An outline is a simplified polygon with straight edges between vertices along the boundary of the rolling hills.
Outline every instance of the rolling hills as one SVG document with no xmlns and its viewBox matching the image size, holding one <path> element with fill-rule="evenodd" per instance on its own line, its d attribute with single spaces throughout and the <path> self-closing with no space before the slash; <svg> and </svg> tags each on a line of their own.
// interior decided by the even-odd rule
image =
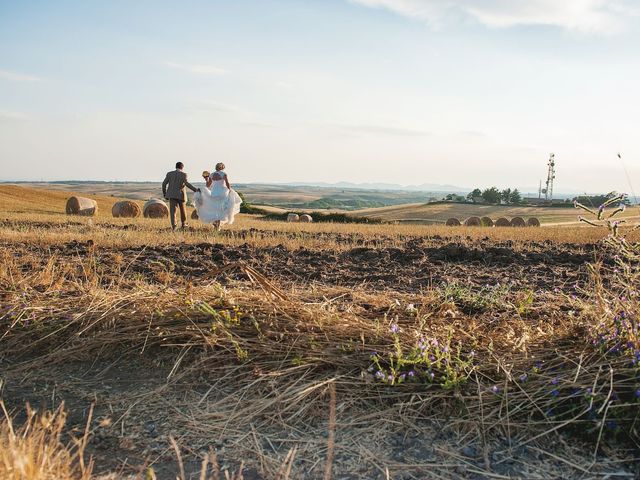
<svg viewBox="0 0 640 480">
<path fill-rule="evenodd" d="M 574 225 L 580 223 L 578 219 L 580 212 L 571 205 L 565 208 L 533 206 L 485 205 L 454 203 L 439 203 L 423 204 L 416 203 L 409 204 L 360 210 L 351 214 L 371 218 L 377 218 L 387 222 L 434 224 L 444 224 L 448 218 L 454 217 L 463 220 L 471 216 L 488 216 L 494 220 L 500 217 L 512 218 L 518 216 L 525 218 L 534 217 L 538 218 L 543 225 Z M 640 210 L 636 207 L 628 209 L 623 216 L 628 221 L 640 221 Z"/>
</svg>

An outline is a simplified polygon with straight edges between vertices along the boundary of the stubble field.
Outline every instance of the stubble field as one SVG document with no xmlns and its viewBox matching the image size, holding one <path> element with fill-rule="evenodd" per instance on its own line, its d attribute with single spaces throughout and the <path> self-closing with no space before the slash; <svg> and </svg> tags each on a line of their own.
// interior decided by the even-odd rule
<svg viewBox="0 0 640 480">
<path fill-rule="evenodd" d="M 416 225 L 288 224 L 241 216 L 235 225 L 217 234 L 208 226 L 195 224 L 186 232 L 171 233 L 166 220 L 108 218 L 110 197 L 100 198 L 102 214 L 92 219 L 62 215 L 65 192 L 24 192 L 24 201 L 13 190 L 0 211 L 0 395 L 15 428 L 26 420 L 26 402 L 42 412 L 64 408 L 67 416 L 58 438 L 50 424 L 39 424 L 58 451 L 68 452 L 56 478 L 109 477 L 208 478 L 231 476 L 250 478 L 633 478 L 638 475 L 638 367 L 637 281 L 633 264 L 620 264 L 620 252 L 601 243 L 608 231 L 589 227 L 521 229 L 448 228 Z M 15 443 L 0 452 L 0 470 L 24 448 Z M 8 446 L 12 437 L 6 421 L 0 429 L 0 442 Z"/>
</svg>

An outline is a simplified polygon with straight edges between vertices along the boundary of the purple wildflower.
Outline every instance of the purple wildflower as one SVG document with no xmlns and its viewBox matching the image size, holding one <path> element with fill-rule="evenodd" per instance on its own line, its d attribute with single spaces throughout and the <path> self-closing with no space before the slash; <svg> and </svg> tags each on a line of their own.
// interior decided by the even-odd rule
<svg viewBox="0 0 640 480">
<path fill-rule="evenodd" d="M 390 330 L 392 331 L 390 332 L 394 334 L 398 333 L 399 329 L 398 325 L 396 324 L 392 324 Z"/>
<path fill-rule="evenodd" d="M 495 394 L 497 394 L 500 390 L 498 386 L 496 385 L 495 385 L 491 387 L 491 391 Z"/>
</svg>

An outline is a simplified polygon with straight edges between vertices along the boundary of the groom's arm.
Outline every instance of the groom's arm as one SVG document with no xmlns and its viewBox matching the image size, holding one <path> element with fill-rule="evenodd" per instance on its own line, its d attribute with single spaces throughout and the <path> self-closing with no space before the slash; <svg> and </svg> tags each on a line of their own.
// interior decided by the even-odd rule
<svg viewBox="0 0 640 480">
<path fill-rule="evenodd" d="M 164 181 L 163 180 L 162 186 L 163 198 L 167 198 L 166 197 L 167 186 L 169 182 L 169 178 L 168 174 L 167 174 Z"/>
<path fill-rule="evenodd" d="M 185 173 L 185 184 L 188 188 L 194 192 L 196 192 L 199 190 L 193 186 L 193 185 L 189 183 L 187 179 L 187 175 Z"/>
</svg>

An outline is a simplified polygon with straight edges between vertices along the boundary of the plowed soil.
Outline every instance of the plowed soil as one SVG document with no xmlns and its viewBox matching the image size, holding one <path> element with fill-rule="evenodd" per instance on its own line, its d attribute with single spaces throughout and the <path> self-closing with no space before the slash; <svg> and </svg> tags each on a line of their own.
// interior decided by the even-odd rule
<svg viewBox="0 0 640 480">
<path fill-rule="evenodd" d="M 225 266 L 241 263 L 252 267 L 282 289 L 314 287 L 343 290 L 347 295 L 350 290 L 414 296 L 417 302 L 421 293 L 431 288 L 456 283 L 477 291 L 487 285 L 508 284 L 514 291 L 533 290 L 542 304 L 553 296 L 546 312 L 564 310 L 567 297 L 579 294 L 576 288 L 587 280 L 587 263 L 597 261 L 610 265 L 613 256 L 595 244 L 559 244 L 551 242 L 501 242 L 464 238 L 457 241 L 437 236 L 373 237 L 344 234 L 319 233 L 330 247 L 291 250 L 282 245 L 257 246 L 248 239 L 261 233 L 253 230 L 233 232 L 234 237 L 247 237 L 247 243 L 237 246 L 224 245 L 224 233 L 216 243 L 184 244 L 128 248 L 105 247 L 88 240 L 48 245 L 4 243 L 0 247 L 22 265 L 23 272 L 39 271 L 53 258 L 57 264 L 80 273 L 89 259 L 100 274 L 99 279 L 105 286 L 123 276 L 139 278 L 147 283 L 196 284 L 214 280 L 223 284 L 248 280 L 240 270 L 224 270 Z M 170 398 L 181 398 L 183 418 L 189 416 L 189 407 L 209 396 L 224 398 L 226 392 L 209 392 L 190 383 L 192 378 L 166 386 L 176 360 L 160 351 L 144 356 L 124 350 L 121 358 L 99 358 L 55 365 L 42 364 L 40 368 L 26 373 L 18 367 L 15 374 L 10 373 L 16 362 L 8 352 L 0 351 L 0 367 L 8 372 L 3 397 L 9 408 L 20 409 L 27 401 L 50 409 L 64 399 L 70 412 L 70 427 L 82 432 L 88 403 L 96 403 L 90 452 L 95 456 L 99 471 L 112 471 L 117 467 L 130 474 L 151 458 L 160 478 L 176 478 L 176 465 L 166 440 L 168 434 L 179 435 L 192 460 L 204 451 L 191 437 L 197 429 L 197 418 L 187 427 L 172 420 L 177 410 Z M 436 424 L 426 419 L 421 425 L 421 433 L 404 434 L 399 420 L 397 430 L 382 438 L 363 439 L 363 445 L 377 445 L 386 451 L 384 458 L 352 466 L 346 456 L 336 458 L 336 468 L 351 472 L 334 478 L 390 478 L 379 468 L 371 467 L 376 462 L 401 465 L 395 478 L 426 478 L 427 470 L 411 470 L 411 465 L 433 463 L 434 478 L 490 478 L 482 472 L 491 472 L 492 478 L 525 478 L 528 466 L 550 461 L 548 457 L 523 447 L 503 459 L 498 454 L 511 446 L 505 439 L 481 447 L 466 444 L 457 451 L 450 446 L 458 441 Z M 232 470 L 238 467 L 233 445 L 222 437 L 212 439 L 222 464 Z M 281 443 L 261 443 L 259 447 L 283 457 L 290 445 L 283 432 Z M 578 478 L 567 465 L 556 461 L 549 471 L 567 478 Z M 317 464 L 301 467 L 302 478 L 319 478 Z M 244 471 L 245 478 L 262 478 L 254 466 Z M 310 448 L 323 448 L 325 439 L 309 439 Z M 187 468 L 197 479 L 199 463 L 187 463 Z M 203 371 L 204 384 L 215 384 Z M 119 425 L 118 429 L 108 429 L 112 419 Z M 155 395 L 153 404 L 149 399 L 145 392 Z"/>
<path fill-rule="evenodd" d="M 186 281 L 195 281 L 209 277 L 219 269 L 233 262 L 244 262 L 283 286 L 315 284 L 345 287 L 361 286 L 377 291 L 391 290 L 406 293 L 414 293 L 426 288 L 446 282 L 457 281 L 470 286 L 503 283 L 539 290 L 561 290 L 569 293 L 586 275 L 586 263 L 597 261 L 611 263 L 612 259 L 600 246 L 593 244 L 556 244 L 552 242 L 539 242 L 519 243 L 517 249 L 512 242 L 495 242 L 487 240 L 456 242 L 439 237 L 407 237 L 398 248 L 398 238 L 381 238 L 366 240 L 340 235 L 323 234 L 337 244 L 343 243 L 364 245 L 345 249 L 306 249 L 290 250 L 280 245 L 272 247 L 258 247 L 248 244 L 237 246 L 226 246 L 222 243 L 181 244 L 157 247 L 121 248 L 103 248 L 90 242 L 73 242 L 44 248 L 32 245 L 2 245 L 16 256 L 32 254 L 46 262 L 51 254 L 72 263 L 90 255 L 96 259 L 102 273 L 107 275 L 121 275 L 123 271 L 140 275 L 153 282 L 159 271 L 168 271 Z"/>
</svg>

